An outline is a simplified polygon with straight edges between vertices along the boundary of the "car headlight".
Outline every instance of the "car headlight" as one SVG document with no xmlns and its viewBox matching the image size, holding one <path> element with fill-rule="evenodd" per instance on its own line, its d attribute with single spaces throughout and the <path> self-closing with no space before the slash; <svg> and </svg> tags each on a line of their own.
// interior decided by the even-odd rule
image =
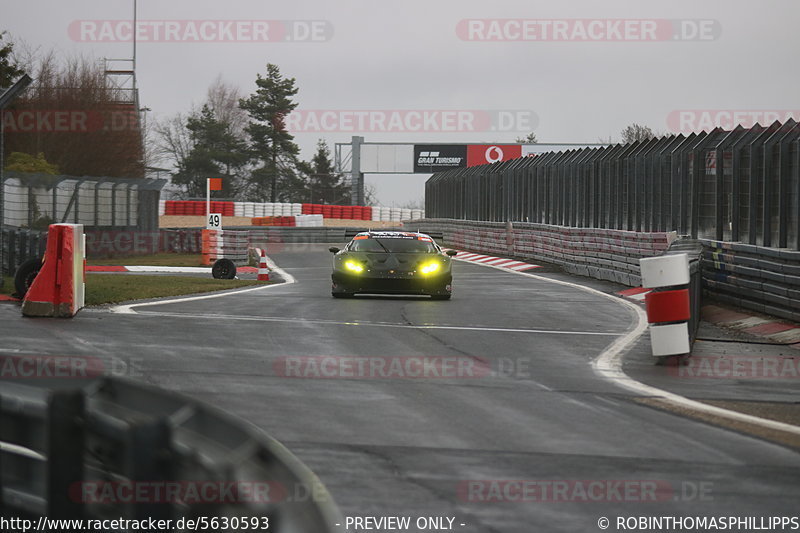
<svg viewBox="0 0 800 533">
<path fill-rule="evenodd" d="M 440 268 L 440 264 L 437 262 L 432 262 L 425 264 L 419 269 L 422 274 L 431 274 L 437 272 Z"/>
<path fill-rule="evenodd" d="M 357 273 L 361 273 L 364 269 L 363 265 L 353 261 L 346 261 L 345 264 L 345 268 L 350 271 Z"/>
</svg>

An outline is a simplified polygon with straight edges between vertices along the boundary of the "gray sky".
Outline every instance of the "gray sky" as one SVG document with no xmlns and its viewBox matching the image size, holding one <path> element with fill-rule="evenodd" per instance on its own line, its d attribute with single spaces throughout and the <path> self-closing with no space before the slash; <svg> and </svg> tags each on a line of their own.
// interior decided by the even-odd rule
<svg viewBox="0 0 800 533">
<path fill-rule="evenodd" d="M 709 110 L 705 117 L 724 126 L 727 115 L 716 110 L 772 110 L 799 116 L 797 53 L 800 49 L 799 4 L 793 0 L 751 2 L 723 0 L 653 2 L 645 0 L 573 0 L 566 2 L 519 0 L 439 0 L 392 2 L 385 0 L 314 0 L 287 2 L 263 0 L 228 0 L 222 3 L 197 0 L 138 0 L 139 21 L 243 21 L 245 29 L 261 21 L 312 20 L 332 34 L 315 42 L 253 42 L 245 32 L 234 42 L 190 42 L 184 33 L 168 42 L 139 42 L 137 71 L 141 103 L 159 117 L 171 115 L 202 101 L 208 86 L 218 75 L 251 93 L 256 73 L 265 71 L 266 62 L 277 63 L 285 75 L 297 78 L 299 109 L 344 112 L 364 110 L 473 111 L 515 110 L 537 116 L 536 134 L 541 142 L 597 142 L 600 137 L 619 139 L 619 130 L 634 121 L 662 132 L 673 130 L 681 123 L 668 120 L 682 110 Z M 98 57 L 130 57 L 132 44 L 104 39 L 98 30 L 81 42 L 79 31 L 69 32 L 83 21 L 132 19 L 132 0 L 27 0 L 23 2 L 3 0 L 1 28 L 33 46 Z M 380 131 L 336 131 L 295 133 L 304 157 L 310 157 L 317 138 L 324 138 L 332 145 L 359 133 L 368 141 L 509 143 L 527 131 L 413 131 L 384 128 Z M 424 176 L 370 176 L 384 205 L 422 199 Z M 587 20 L 581 27 L 595 32 L 610 31 L 601 23 L 616 19 L 637 20 L 620 40 L 583 39 L 572 19 Z M 667 21 L 704 21 L 705 40 L 675 40 L 670 28 L 681 28 L 685 37 L 697 24 Z M 567 25 L 561 41 L 548 40 L 548 23 Z M 703 114 L 684 115 L 683 127 L 702 126 Z M 472 34 L 457 31 L 459 20 L 471 19 Z M 526 40 L 509 40 L 526 27 Z M 658 41 L 638 41 L 638 30 Z M 277 37 L 274 23 L 266 34 L 271 40 Z M 497 25 L 496 18 L 519 22 Z M 484 40 L 499 35 L 506 40 Z"/>
</svg>

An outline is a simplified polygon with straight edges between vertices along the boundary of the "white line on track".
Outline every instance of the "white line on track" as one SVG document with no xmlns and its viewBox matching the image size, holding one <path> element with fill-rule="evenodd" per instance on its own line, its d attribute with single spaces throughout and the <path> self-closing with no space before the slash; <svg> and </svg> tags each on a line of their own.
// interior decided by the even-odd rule
<svg viewBox="0 0 800 533">
<path fill-rule="evenodd" d="M 735 422 L 741 422 L 800 436 L 800 427 L 706 404 L 638 381 L 625 374 L 622 368 L 624 355 L 645 332 L 648 324 L 646 315 L 641 306 L 617 296 L 571 282 L 553 279 L 538 275 L 470 261 L 463 262 L 491 268 L 557 284 L 572 287 L 607 298 L 630 309 L 636 317 L 636 322 L 633 328 L 618 338 L 602 352 L 591 364 L 597 374 L 621 387 L 644 396 L 657 399 L 674 407 L 678 407 Z M 462 260 L 456 256 L 455 260 Z"/>
<path fill-rule="evenodd" d="M 126 266 L 125 268 L 130 272 L 149 272 L 180 273 L 211 273 L 212 271 L 211 267 L 188 267 L 184 266 L 182 267 L 160 266 Z"/>
<path fill-rule="evenodd" d="M 343 321 L 319 319 L 309 319 L 301 317 L 288 317 L 220 314 L 150 312 L 144 311 L 137 314 L 176 318 L 188 318 L 197 320 L 206 319 L 217 321 L 221 320 L 240 321 L 273 322 L 293 323 L 301 325 L 312 324 L 343 326 L 378 327 L 424 330 L 444 330 L 517 333 L 563 335 L 598 336 L 615 337 L 619 336 L 620 332 L 603 332 L 531 329 L 521 328 L 501 328 L 474 326 L 437 325 L 419 325 L 387 322 Z"/>
<path fill-rule="evenodd" d="M 269 267 L 272 271 L 276 272 L 284 279 L 284 283 L 266 285 L 237 290 L 198 296 L 181 297 L 155 301 L 121 305 L 111 307 L 110 311 L 114 313 L 127 314 L 137 314 L 134 308 L 169 304 L 210 299 L 219 298 L 285 286 L 296 282 L 295 278 L 276 265 L 268 256 L 267 261 Z"/>
</svg>

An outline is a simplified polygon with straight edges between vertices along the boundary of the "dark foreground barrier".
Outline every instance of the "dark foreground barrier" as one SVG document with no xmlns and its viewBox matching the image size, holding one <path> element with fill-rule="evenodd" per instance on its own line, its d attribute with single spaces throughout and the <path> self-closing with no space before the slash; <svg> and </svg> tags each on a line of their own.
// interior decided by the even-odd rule
<svg viewBox="0 0 800 533">
<path fill-rule="evenodd" d="M 224 530 L 223 517 L 228 519 L 227 529 L 244 530 L 244 524 L 234 525 L 232 520 L 248 520 L 247 529 L 269 531 L 322 533 L 333 531 L 341 516 L 322 482 L 283 446 L 259 430 L 213 407 L 155 388 L 109 378 L 86 381 L 81 388 L 49 390 L 3 380 L 0 397 L 0 516 L 27 518 L 45 516 L 50 519 L 96 519 L 107 518 L 171 520 L 175 531 L 175 521 L 208 519 L 206 530 Z M 103 373 L 102 362 L 79 361 L 82 373 Z M 20 361 L 5 361 L 5 367 L 29 368 Z M 65 365 L 44 361 L 54 372 Z"/>
</svg>

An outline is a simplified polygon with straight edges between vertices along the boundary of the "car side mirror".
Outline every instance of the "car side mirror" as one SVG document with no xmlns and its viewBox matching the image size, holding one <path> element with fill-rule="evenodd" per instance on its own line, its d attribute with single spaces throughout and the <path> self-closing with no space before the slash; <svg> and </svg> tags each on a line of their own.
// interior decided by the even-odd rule
<svg viewBox="0 0 800 533">
<path fill-rule="evenodd" d="M 337 247 L 330 247 L 329 250 L 332 253 L 337 253 L 341 250 Z"/>
<path fill-rule="evenodd" d="M 447 250 L 445 254 L 451 257 L 456 256 L 458 252 L 455 250 Z"/>
</svg>

